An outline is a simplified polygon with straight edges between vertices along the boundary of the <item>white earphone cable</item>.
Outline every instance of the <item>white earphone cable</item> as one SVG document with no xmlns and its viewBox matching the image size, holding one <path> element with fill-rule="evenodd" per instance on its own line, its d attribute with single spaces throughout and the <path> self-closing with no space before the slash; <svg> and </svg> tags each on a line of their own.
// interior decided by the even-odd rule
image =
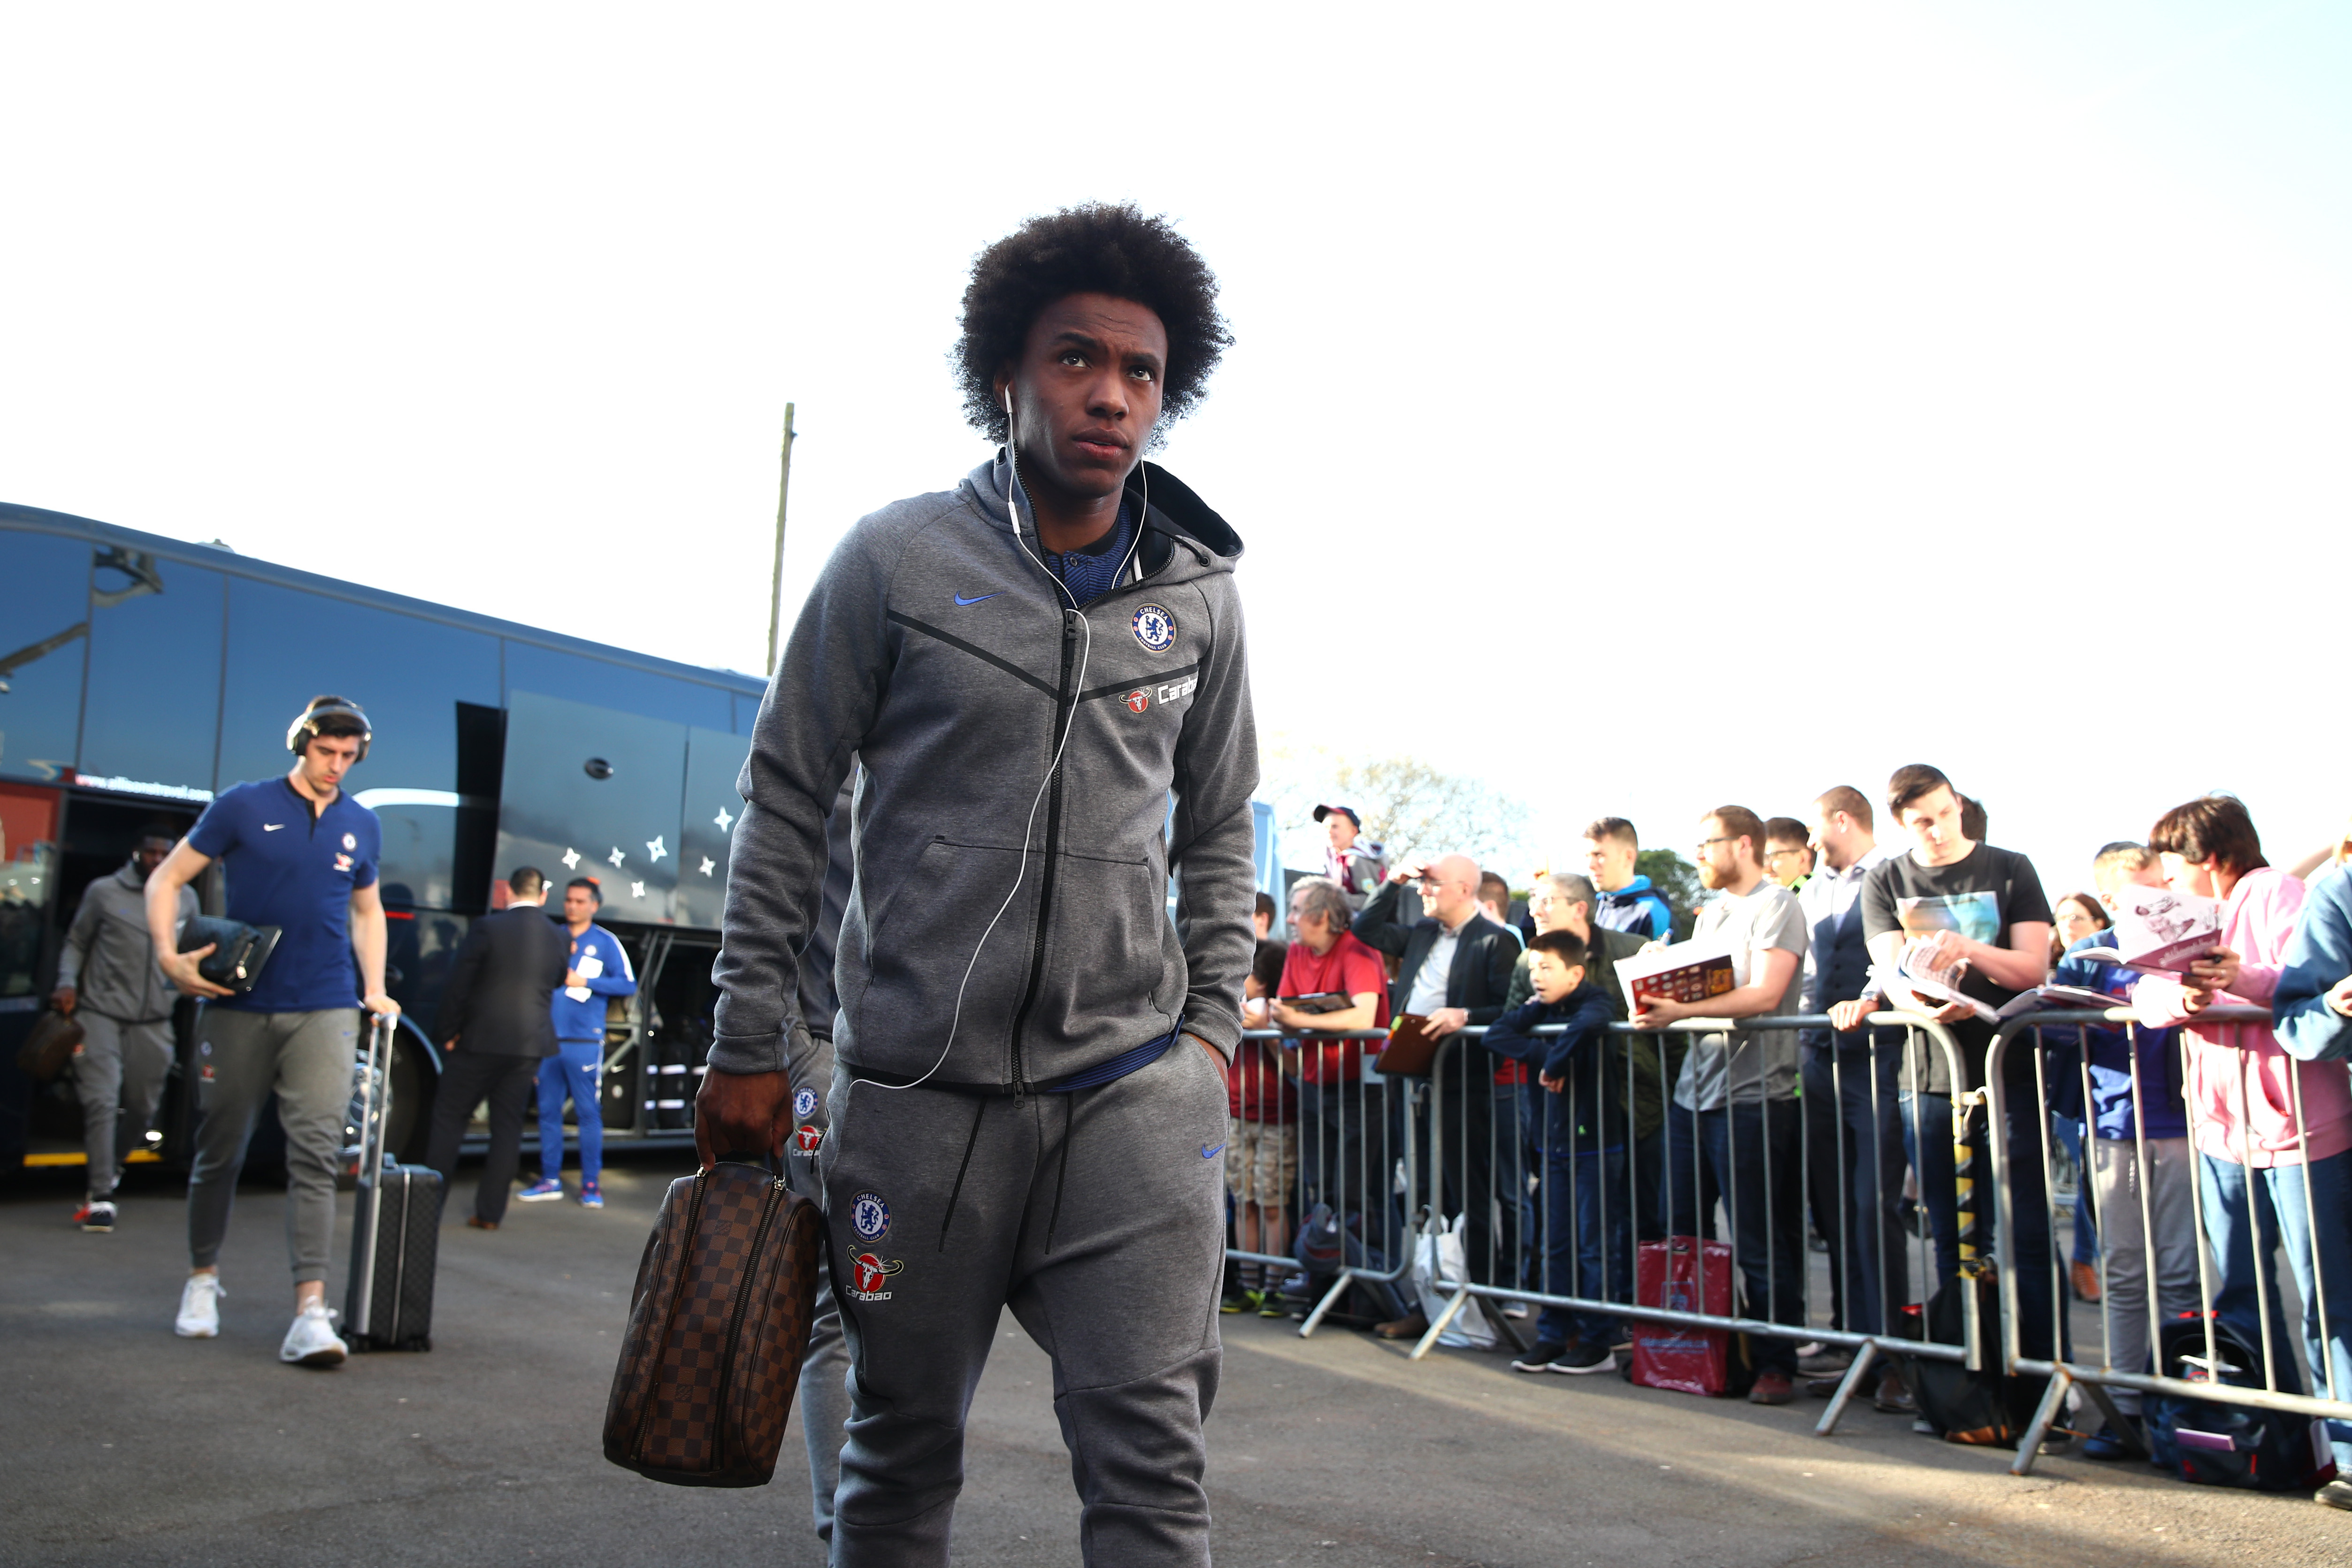
<svg viewBox="0 0 2352 1568">
<path fill-rule="evenodd" d="M 1068 710 L 1050 761 L 1027 813 L 1015 879 L 976 944 L 961 980 L 947 1040 L 938 1059 L 923 1075 L 903 1084 L 886 1084 L 866 1078 L 853 1078 L 851 1086 L 865 1082 L 881 1089 L 912 1089 L 926 1082 L 948 1061 L 958 1030 L 966 989 L 985 944 L 1023 885 L 1036 813 L 1055 777 L 1073 731 L 1090 658 L 1091 628 L 1084 611 L 1061 578 L 1055 576 L 1022 538 L 1016 497 L 1019 487 L 1017 450 L 1013 427 L 1013 400 L 1009 385 L 1004 394 L 1007 417 L 1006 447 L 1010 474 L 1005 497 L 1012 534 L 1018 549 L 1053 582 L 1076 616 L 1084 638 Z M 1124 577 L 1139 553 L 1148 510 L 1148 474 L 1142 474 L 1143 497 L 1129 552 L 1111 580 L 1116 582 Z"/>
</svg>

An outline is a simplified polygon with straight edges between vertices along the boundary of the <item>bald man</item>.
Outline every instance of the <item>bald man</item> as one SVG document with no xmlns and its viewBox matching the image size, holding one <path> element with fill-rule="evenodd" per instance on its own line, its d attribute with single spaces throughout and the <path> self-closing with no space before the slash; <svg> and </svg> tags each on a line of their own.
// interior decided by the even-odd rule
<svg viewBox="0 0 2352 1568">
<path fill-rule="evenodd" d="M 1391 1010 L 1422 1016 L 1430 1033 L 1443 1037 L 1495 1020 L 1502 1012 L 1520 946 L 1515 934 L 1483 913 L 1477 901 L 1481 870 L 1469 857 L 1451 853 L 1423 864 L 1409 861 L 1393 872 L 1353 923 L 1357 938 L 1400 961 L 1391 988 Z M 1493 1105 L 1498 1071 L 1507 1065 L 1475 1040 L 1463 1040 L 1447 1052 L 1440 1066 L 1446 1108 L 1443 1207 L 1446 1214 L 1470 1213 L 1467 1244 L 1472 1278 L 1481 1282 L 1517 1285 L 1517 1236 L 1492 1233 Z M 1408 882 L 1418 882 L 1425 915 L 1409 925 L 1400 920 L 1402 891 Z M 1381 1327 L 1387 1338 L 1421 1333 L 1417 1314 Z M 1506 1205 L 1506 1228 L 1516 1233 L 1517 1205 Z"/>
</svg>

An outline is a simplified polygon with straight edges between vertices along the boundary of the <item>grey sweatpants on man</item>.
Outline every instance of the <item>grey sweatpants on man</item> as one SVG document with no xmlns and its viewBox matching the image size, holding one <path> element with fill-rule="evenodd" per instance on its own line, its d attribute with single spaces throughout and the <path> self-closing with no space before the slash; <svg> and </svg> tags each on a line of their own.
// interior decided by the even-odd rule
<svg viewBox="0 0 2352 1568">
<path fill-rule="evenodd" d="M 2200 1301 L 2196 1218 L 2197 1157 L 2187 1137 L 2145 1139 L 2147 1168 L 2144 1189 L 2139 1161 L 2133 1140 L 2100 1138 L 2089 1140 L 2104 1279 L 2102 1314 L 2107 1332 L 2107 1360 L 2116 1370 L 2133 1374 L 2150 1370 L 2149 1281 L 2152 1271 L 2158 1315 L 2165 1320 L 2198 1312 Z M 2107 1392 L 2124 1415 L 2138 1415 L 2142 1397 L 2138 1390 L 2112 1385 Z M 2147 1205 L 2147 1225 L 2143 1226 L 2142 1199 Z"/>
<path fill-rule="evenodd" d="M 1006 1305 L 1054 1364 L 1054 1399 L 1081 1504 L 1081 1548 L 1086 1563 L 1144 1568 L 1210 1562 L 1202 1426 L 1222 1367 L 1216 1313 L 1222 1270 L 1226 1088 L 1201 1046 L 1186 1038 L 1145 1068 L 1097 1088 L 1021 1099 L 854 1082 L 854 1070 L 836 1065 L 820 1165 L 828 1207 L 832 1272 L 852 1358 L 851 1416 L 841 1457 L 831 1560 L 836 1568 L 947 1564 L 952 1511 L 962 1479 L 962 1425 Z"/>
<path fill-rule="evenodd" d="M 173 1056 L 171 1019 L 122 1022 L 83 1008 L 75 1014 L 84 1031 L 83 1046 L 71 1063 L 74 1085 L 84 1116 L 88 1197 L 93 1200 L 110 1198 L 117 1186 L 124 1155 L 131 1148 L 143 1146 L 167 1079 Z"/>
<path fill-rule="evenodd" d="M 205 1008 L 199 1023 L 195 1093 L 199 1118 L 187 1197 L 192 1266 L 202 1269 L 217 1264 L 237 1181 L 258 1113 L 274 1091 L 286 1137 L 287 1238 L 295 1284 L 326 1280 L 335 1215 L 336 1182 L 352 1090 L 360 1011 L 357 1008 L 303 1012 L 263 1013 Z"/>
<path fill-rule="evenodd" d="M 821 1261 L 809 1344 L 803 1357 L 797 1385 L 797 1399 L 811 1476 L 813 1521 L 817 1538 L 830 1543 L 834 1529 L 834 1507 L 849 1402 L 847 1385 L 848 1356 L 829 1262 Z M 833 1042 L 824 1035 L 811 1035 L 814 1055 L 795 1064 L 795 1075 L 814 1085 L 829 1084 L 835 1063 Z M 806 1160 L 788 1155 L 788 1175 L 798 1193 L 823 1207 L 824 1194 Z"/>
</svg>

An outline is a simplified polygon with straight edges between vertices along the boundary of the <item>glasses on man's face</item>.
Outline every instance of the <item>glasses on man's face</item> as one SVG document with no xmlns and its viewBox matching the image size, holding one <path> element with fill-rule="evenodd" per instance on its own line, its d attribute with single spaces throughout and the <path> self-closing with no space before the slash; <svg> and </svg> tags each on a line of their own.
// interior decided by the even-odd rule
<svg viewBox="0 0 2352 1568">
<path fill-rule="evenodd" d="M 1700 841 L 1696 847 L 1698 852 L 1703 858 L 1714 844 L 1734 841 L 1738 836 L 1719 836 Z"/>
<path fill-rule="evenodd" d="M 1801 855 L 1805 851 L 1792 848 L 1768 850 L 1764 857 L 1765 862 L 1769 863 L 1779 860 Z"/>
</svg>

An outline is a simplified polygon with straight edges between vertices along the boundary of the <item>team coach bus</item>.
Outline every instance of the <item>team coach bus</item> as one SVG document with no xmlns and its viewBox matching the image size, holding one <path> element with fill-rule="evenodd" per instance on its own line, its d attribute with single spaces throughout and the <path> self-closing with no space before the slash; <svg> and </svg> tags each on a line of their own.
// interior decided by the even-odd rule
<svg viewBox="0 0 2352 1568">
<path fill-rule="evenodd" d="M 709 1045 L 715 993 L 710 982 L 741 763 L 765 680 L 633 653 L 66 514 L 0 503 L 0 1165 L 79 1163 L 79 1119 L 63 1085 L 42 1089 L 16 1069 L 16 1048 L 50 992 L 59 947 L 84 886 L 120 867 L 146 831 L 183 832 L 214 794 L 237 782 L 284 774 L 288 722 L 320 692 L 349 695 L 368 713 L 375 737 L 352 791 L 383 821 L 381 885 L 389 920 L 391 992 L 404 1009 L 392 1078 L 394 1149 L 419 1155 L 439 1061 L 425 1037 L 450 960 L 471 919 L 503 904 L 506 870 L 533 863 L 556 883 L 593 874 L 605 900 L 599 918 L 630 946 L 640 993 L 613 1009 L 602 1096 L 608 1139 L 688 1139 L 695 1072 Z M 174 1160 L 185 1145 L 187 1109 L 176 1070 L 149 1157 Z M 1260 885 L 1280 894 L 1270 809 L 1257 807 Z M 222 908 L 217 865 L 198 887 L 208 912 Z M 193 1017 L 184 1003 L 179 1035 L 184 1067 Z"/>
</svg>

